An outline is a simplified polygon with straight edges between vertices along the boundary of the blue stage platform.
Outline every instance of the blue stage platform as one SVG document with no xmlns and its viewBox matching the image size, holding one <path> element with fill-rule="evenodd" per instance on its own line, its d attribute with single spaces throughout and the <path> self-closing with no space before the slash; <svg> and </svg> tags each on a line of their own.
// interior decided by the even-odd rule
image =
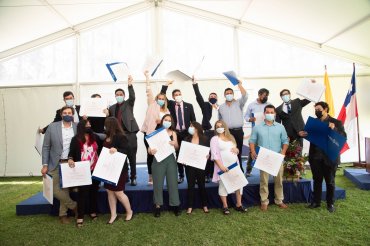
<svg viewBox="0 0 370 246">
<path fill-rule="evenodd" d="M 345 169 L 344 172 L 344 176 L 351 180 L 352 182 L 356 184 L 357 187 L 364 190 L 370 190 L 370 173 L 367 173 L 365 169 Z"/>
<path fill-rule="evenodd" d="M 147 168 L 143 165 L 139 165 L 137 169 L 138 177 L 138 185 L 133 187 L 128 184 L 126 186 L 126 193 L 130 200 L 132 208 L 136 213 L 141 212 L 151 212 L 153 207 L 153 197 L 152 186 L 147 185 Z M 43 197 L 41 192 L 40 192 L 16 205 L 16 215 L 23 215 L 46 214 L 58 215 L 59 200 L 54 199 L 54 205 L 50 205 Z M 295 182 L 284 181 L 284 203 L 308 203 L 311 199 L 312 193 L 311 180 L 303 179 Z M 254 169 L 251 177 L 248 178 L 249 184 L 243 189 L 243 205 L 248 207 L 255 206 L 260 204 L 259 187 L 260 178 L 259 177 L 259 170 Z M 218 193 L 218 184 L 210 183 L 205 185 L 207 190 L 209 208 L 221 208 L 221 202 Z M 106 191 L 100 188 L 99 195 L 98 208 L 100 213 L 109 213 L 109 209 Z M 179 189 L 181 204 L 181 208 L 186 209 L 186 203 L 187 183 L 185 182 L 179 185 Z M 345 191 L 342 189 L 336 189 L 336 199 L 341 199 L 345 198 Z M 273 181 L 270 177 L 269 187 L 270 193 L 270 202 L 273 203 Z M 229 207 L 235 206 L 235 196 L 231 195 L 229 198 Z M 164 203 L 168 204 L 168 193 L 166 189 L 164 192 Z M 196 194 L 195 207 L 200 207 L 199 197 Z M 72 192 L 71 196 L 73 200 L 77 194 Z M 118 210 L 120 212 L 124 211 L 119 204 Z M 164 209 L 170 209 L 165 204 Z M 323 196 L 325 194 L 323 190 Z"/>
</svg>

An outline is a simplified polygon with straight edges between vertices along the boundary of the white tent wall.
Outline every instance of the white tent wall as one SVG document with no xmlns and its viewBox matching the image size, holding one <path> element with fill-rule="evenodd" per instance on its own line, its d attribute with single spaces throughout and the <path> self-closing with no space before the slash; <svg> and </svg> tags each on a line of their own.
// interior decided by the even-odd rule
<svg viewBox="0 0 370 246">
<path fill-rule="evenodd" d="M 40 175 L 41 158 L 34 148 L 35 133 L 38 126 L 43 127 L 52 121 L 56 110 L 63 105 L 62 97 L 63 91 L 70 90 L 77 92 L 75 87 L 71 86 L 55 86 L 46 87 L 10 88 L 0 89 L 0 96 L 5 100 L 0 100 L 0 120 L 1 124 L 0 131 L 0 176 L 17 176 Z M 302 78 L 256 78 L 254 79 L 244 79 L 244 84 L 248 91 L 249 95 L 248 103 L 256 99 L 258 89 L 264 87 L 270 90 L 269 101 L 276 106 L 282 102 L 279 96 L 280 89 L 289 88 L 295 98 L 295 91 Z M 360 131 L 362 140 L 366 136 L 370 136 L 370 131 L 367 127 L 370 123 L 370 116 L 369 112 L 370 98 L 367 94 L 370 90 L 370 76 L 357 76 L 357 89 L 358 109 L 360 117 Z M 127 83 L 112 84 L 90 84 L 80 85 L 80 99 L 88 97 L 95 93 L 100 93 L 104 99 L 114 100 L 114 89 L 121 87 L 127 92 Z M 337 115 L 342 105 L 350 83 L 351 75 L 336 77 L 330 77 L 330 81 Z M 145 83 L 137 80 L 134 84 L 136 99 L 134 112 L 140 128 L 145 116 L 146 104 Z M 181 88 L 185 101 L 193 103 L 197 120 L 201 121 L 202 117 L 200 109 L 196 101 L 191 82 L 184 83 L 174 83 L 168 90 L 167 96 L 171 97 L 171 91 L 175 88 Z M 227 80 L 205 80 L 198 83 L 203 96 L 206 100 L 210 92 L 215 91 L 219 96 L 223 95 L 223 90 L 231 85 Z M 143 164 L 146 160 L 146 151 L 143 142 L 143 134 L 138 132 L 138 148 L 137 161 Z M 353 148 L 342 155 L 342 162 L 358 161 L 357 148 Z M 314 114 L 313 103 L 303 109 L 304 120 Z M 153 83 L 153 93 L 159 92 L 162 83 Z M 364 158 L 364 145 L 363 140 L 361 145 L 362 161 Z M 323 76 L 315 78 L 320 84 L 323 80 Z M 225 100 L 221 96 L 220 101 Z"/>
</svg>

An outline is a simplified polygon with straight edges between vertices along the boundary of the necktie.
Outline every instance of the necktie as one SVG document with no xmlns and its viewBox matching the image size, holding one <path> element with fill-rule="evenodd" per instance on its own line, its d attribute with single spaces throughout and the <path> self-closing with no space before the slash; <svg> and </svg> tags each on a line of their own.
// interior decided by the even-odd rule
<svg viewBox="0 0 370 246">
<path fill-rule="evenodd" d="M 288 114 L 292 113 L 291 112 L 291 105 L 288 103 L 286 103 L 287 107 Z"/>
<path fill-rule="evenodd" d="M 183 119 L 182 114 L 181 106 L 182 105 L 178 104 L 178 119 L 180 130 L 182 130 L 183 123 Z"/>
</svg>

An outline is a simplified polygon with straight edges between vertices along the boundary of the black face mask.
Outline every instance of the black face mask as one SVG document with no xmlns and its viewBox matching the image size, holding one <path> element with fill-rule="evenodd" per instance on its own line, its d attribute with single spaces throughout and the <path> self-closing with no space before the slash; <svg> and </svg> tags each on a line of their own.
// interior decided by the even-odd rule
<svg viewBox="0 0 370 246">
<path fill-rule="evenodd" d="M 322 111 L 315 111 L 315 116 L 316 114 L 317 118 L 321 119 L 323 115 Z"/>
<path fill-rule="evenodd" d="M 209 101 L 211 104 L 216 104 L 217 103 L 217 99 L 215 98 L 210 98 Z"/>
<path fill-rule="evenodd" d="M 86 127 L 85 129 L 85 133 L 89 134 L 93 133 L 93 129 L 92 131 L 91 127 Z"/>
<path fill-rule="evenodd" d="M 261 103 L 263 103 L 263 104 L 267 102 L 268 98 L 269 97 L 265 97 L 261 99 Z"/>
</svg>

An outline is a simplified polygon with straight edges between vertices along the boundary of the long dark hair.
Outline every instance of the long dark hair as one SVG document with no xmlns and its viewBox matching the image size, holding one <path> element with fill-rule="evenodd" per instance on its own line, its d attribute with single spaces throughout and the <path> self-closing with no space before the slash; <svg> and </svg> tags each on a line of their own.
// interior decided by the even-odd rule
<svg viewBox="0 0 370 246">
<path fill-rule="evenodd" d="M 109 137 L 112 142 L 113 137 L 116 135 L 124 135 L 124 133 L 121 126 L 120 125 L 118 121 L 115 117 L 107 117 L 104 124 L 105 128 L 105 131 L 108 139 Z"/>
<path fill-rule="evenodd" d="M 202 128 L 201 124 L 195 121 L 193 121 L 192 123 L 191 121 L 191 126 L 192 126 L 197 130 L 197 134 L 198 134 L 200 140 L 205 141 L 206 141 L 207 137 L 204 134 L 203 128 Z M 189 136 L 189 141 L 191 141 L 192 137 L 192 135 Z"/>
<path fill-rule="evenodd" d="M 160 125 L 163 126 L 163 124 L 164 118 L 169 117 L 171 118 L 171 125 L 169 129 L 172 130 L 174 130 L 175 129 L 173 117 L 172 118 L 171 114 L 166 114 L 162 117 Z"/>
<path fill-rule="evenodd" d="M 76 137 L 81 144 L 83 145 L 86 141 L 85 133 L 86 134 L 88 134 L 89 138 L 89 142 L 87 143 L 89 146 L 93 144 L 95 141 L 96 140 L 95 137 L 94 133 L 92 131 L 88 133 L 86 131 L 86 124 L 90 121 L 86 120 L 81 120 L 77 125 L 77 132 Z"/>
</svg>

